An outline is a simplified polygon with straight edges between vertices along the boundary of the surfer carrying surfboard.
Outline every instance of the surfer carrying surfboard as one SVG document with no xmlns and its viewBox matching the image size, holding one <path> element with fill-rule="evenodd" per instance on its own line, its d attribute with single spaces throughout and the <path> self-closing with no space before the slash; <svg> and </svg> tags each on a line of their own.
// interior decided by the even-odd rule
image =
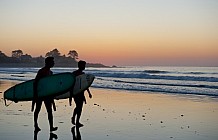
<svg viewBox="0 0 218 140">
<path fill-rule="evenodd" d="M 80 119 L 82 111 L 84 101 L 86 104 L 86 101 L 84 93 L 86 91 L 81 91 L 83 92 L 79 93 L 73 97 L 74 99 L 74 103 L 75 101 L 76 106 L 74 110 L 73 115 L 71 119 L 72 124 L 73 124 L 79 127 L 83 126 L 84 125 L 80 123 Z M 85 61 L 81 61 L 81 59 L 78 63 L 78 70 L 77 70 L 72 73 L 76 76 L 80 76 L 78 75 L 86 74 L 82 71 L 85 70 L 86 63 Z M 90 91 L 88 87 L 87 91 L 89 95 L 90 98 L 92 98 L 91 92 Z M 72 97 L 69 98 L 70 105 L 71 107 Z M 73 91 L 74 90 L 70 91 L 73 92 Z M 70 94 L 73 95 L 73 93 Z M 76 123 L 75 121 L 76 118 Z"/>
<path fill-rule="evenodd" d="M 38 98 L 37 93 L 37 86 L 39 79 L 40 79 L 47 76 L 51 75 L 54 73 L 49 69 L 52 68 L 54 65 L 54 57 L 47 57 L 45 60 L 45 66 L 38 71 L 36 76 L 35 81 L 33 86 L 34 90 L 34 98 L 32 102 L 32 107 L 31 111 L 33 111 L 34 109 L 34 105 L 36 105 L 35 109 L 34 114 L 34 123 L 35 131 L 39 131 L 41 130 L 38 125 L 38 116 L 41 109 L 42 103 L 43 102 L 44 102 L 48 115 L 48 119 L 50 126 L 50 131 L 55 131 L 59 128 L 57 127 L 53 127 L 53 120 L 52 105 L 54 109 L 54 111 L 56 111 L 56 107 L 55 106 L 53 97 L 46 97 L 42 99 L 43 98 Z"/>
</svg>

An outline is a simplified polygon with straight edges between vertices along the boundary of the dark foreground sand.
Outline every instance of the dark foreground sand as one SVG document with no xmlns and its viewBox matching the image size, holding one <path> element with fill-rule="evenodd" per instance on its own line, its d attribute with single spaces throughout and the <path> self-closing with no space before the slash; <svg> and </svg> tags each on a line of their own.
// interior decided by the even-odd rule
<svg viewBox="0 0 218 140">
<path fill-rule="evenodd" d="M 4 106 L 4 102 L 2 98 L 4 90 L 15 84 L 9 81 L 0 81 L 0 140 L 32 140 L 30 139 L 46 140 L 55 136 L 60 140 L 68 140 L 72 139 L 77 140 L 81 137 L 82 140 L 162 140 L 218 140 L 218 99 L 216 99 L 205 97 L 187 95 L 183 96 L 169 94 L 167 95 L 156 93 L 129 92 L 125 91 L 109 90 L 91 88 L 93 96 L 92 100 L 87 97 L 87 103 L 84 107 L 81 122 L 85 125 L 82 127 L 77 129 L 72 126 L 70 119 L 74 105 L 70 107 L 68 104 L 68 100 L 56 100 L 57 110 L 54 114 L 54 125 L 59 127 L 57 131 L 50 134 L 46 111 L 44 105 L 43 106 L 39 118 L 39 125 L 42 129 L 39 133 L 34 135 L 33 122 L 33 114 L 30 110 L 31 106 L 31 102 L 26 102 L 12 103 L 9 107 Z"/>
</svg>

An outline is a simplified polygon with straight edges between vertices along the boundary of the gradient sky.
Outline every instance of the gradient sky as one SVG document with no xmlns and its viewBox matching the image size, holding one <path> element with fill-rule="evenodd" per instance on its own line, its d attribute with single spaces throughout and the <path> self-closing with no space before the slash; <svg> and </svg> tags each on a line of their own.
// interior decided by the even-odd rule
<svg viewBox="0 0 218 140">
<path fill-rule="evenodd" d="M 79 54 L 79 58 L 94 63 L 102 63 L 106 65 L 116 65 L 121 66 L 134 65 L 147 66 L 157 65 L 206 66 L 218 66 L 218 0 L 46 0 L 0 0 L 0 50 L 10 57 L 13 50 L 20 49 L 25 53 L 35 56 L 45 55 L 48 52 L 56 48 L 63 54 L 67 54 L 71 50 L 76 50 Z"/>
</svg>

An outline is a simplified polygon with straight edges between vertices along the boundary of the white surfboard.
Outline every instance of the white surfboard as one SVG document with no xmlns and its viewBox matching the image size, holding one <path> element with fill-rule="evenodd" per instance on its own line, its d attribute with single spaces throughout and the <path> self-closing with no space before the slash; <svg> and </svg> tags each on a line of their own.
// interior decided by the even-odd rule
<svg viewBox="0 0 218 140">
<path fill-rule="evenodd" d="M 73 96 L 86 90 L 90 87 L 93 82 L 95 77 L 93 76 L 95 75 L 89 74 L 81 74 L 83 75 L 76 76 L 76 79 L 75 84 L 73 88 Z M 55 97 L 55 99 L 66 99 L 70 97 L 70 92 L 66 92 L 68 93 L 65 93 Z"/>
</svg>

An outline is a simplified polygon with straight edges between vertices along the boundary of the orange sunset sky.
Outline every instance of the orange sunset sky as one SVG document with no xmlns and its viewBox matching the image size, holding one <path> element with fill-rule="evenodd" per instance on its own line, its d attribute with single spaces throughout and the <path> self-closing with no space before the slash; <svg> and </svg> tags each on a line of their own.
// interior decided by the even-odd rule
<svg viewBox="0 0 218 140">
<path fill-rule="evenodd" d="M 21 49 L 25 54 L 29 54 L 34 57 L 44 55 L 48 52 L 56 48 L 59 50 L 62 55 L 66 54 L 71 50 L 75 50 L 79 53 L 79 58 L 92 63 L 101 63 L 106 65 L 131 66 L 176 66 L 218 66 L 218 0 L 39 0 L 35 1 L 29 0 L 0 0 L 0 50 L 10 57 L 13 50 Z"/>
</svg>

